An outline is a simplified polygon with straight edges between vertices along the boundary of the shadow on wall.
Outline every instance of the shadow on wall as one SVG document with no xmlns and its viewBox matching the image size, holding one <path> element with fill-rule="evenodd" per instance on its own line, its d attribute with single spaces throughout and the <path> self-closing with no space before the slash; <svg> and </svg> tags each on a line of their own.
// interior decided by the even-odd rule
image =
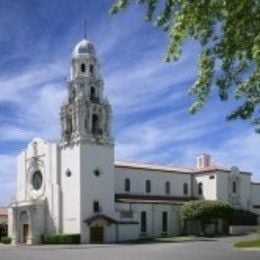
<svg viewBox="0 0 260 260">
<path fill-rule="evenodd" d="M 215 219 L 217 220 L 213 220 L 207 223 L 202 226 L 201 222 L 197 220 L 195 220 L 187 221 L 187 222 L 184 227 L 184 231 L 185 233 L 194 235 L 199 236 L 207 236 L 226 235 L 228 234 L 228 223 L 225 221 L 218 219 L 220 220 Z"/>
<path fill-rule="evenodd" d="M 0 242 L 2 238 L 3 237 L 7 236 L 8 232 L 8 225 L 5 223 L 1 223 L 0 226 Z"/>
<path fill-rule="evenodd" d="M 53 218 L 53 214 L 51 212 L 49 203 L 47 200 L 45 211 L 45 220 L 48 220 L 45 222 L 45 226 L 44 230 L 45 230 L 44 234 L 52 233 L 56 233 L 57 229 L 55 224 L 55 220 Z"/>
</svg>

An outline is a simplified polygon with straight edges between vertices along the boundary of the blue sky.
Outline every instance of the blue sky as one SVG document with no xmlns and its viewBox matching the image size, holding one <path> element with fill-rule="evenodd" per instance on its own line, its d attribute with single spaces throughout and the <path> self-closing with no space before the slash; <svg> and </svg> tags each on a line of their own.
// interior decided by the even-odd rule
<svg viewBox="0 0 260 260">
<path fill-rule="evenodd" d="M 252 126 L 247 122 L 241 121 L 226 123 L 225 116 L 237 104 L 232 101 L 223 103 L 218 100 L 216 91 L 213 91 L 208 104 L 198 115 L 192 117 L 187 111 L 193 100 L 188 96 L 187 91 L 196 78 L 196 61 L 199 51 L 199 46 L 193 42 L 187 42 L 184 47 L 182 58 L 177 63 L 163 64 L 163 56 L 168 40 L 166 35 L 159 30 L 143 22 L 143 9 L 134 7 L 114 17 L 107 15 L 112 1 L 108 0 L 99 1 L 95 0 L 10 0 L 0 2 L 0 82 L 1 86 L 0 99 L 0 205 L 7 205 L 15 191 L 16 165 L 15 157 L 34 136 L 53 141 L 59 139 L 59 108 L 66 96 L 66 79 L 69 74 L 69 68 L 72 50 L 75 44 L 83 38 L 83 19 L 87 21 L 88 39 L 94 43 L 102 68 L 106 94 L 113 105 L 113 130 L 116 141 L 116 160 L 140 161 L 194 167 L 197 153 L 206 152 L 211 154 L 215 164 L 229 167 L 236 165 L 244 170 L 253 171 L 253 180 L 260 180 L 260 160 L 259 156 L 260 136 L 254 133 Z"/>
</svg>

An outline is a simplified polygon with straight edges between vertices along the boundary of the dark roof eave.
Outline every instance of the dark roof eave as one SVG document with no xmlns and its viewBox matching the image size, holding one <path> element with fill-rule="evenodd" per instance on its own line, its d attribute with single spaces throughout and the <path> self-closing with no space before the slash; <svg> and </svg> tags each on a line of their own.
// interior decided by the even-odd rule
<svg viewBox="0 0 260 260">
<path fill-rule="evenodd" d="M 103 214 L 97 214 L 95 215 L 94 215 L 84 220 L 84 222 L 88 224 L 89 225 L 94 221 L 98 219 L 103 219 L 107 221 L 109 223 L 117 223 L 117 220 L 116 220 L 111 217 L 107 216 Z"/>
<path fill-rule="evenodd" d="M 115 194 L 115 200 L 116 202 L 127 203 L 149 203 L 173 204 L 182 204 L 191 200 L 196 200 L 196 198 L 188 196 L 189 197 L 176 197 L 170 196 L 152 195 L 148 195 L 130 194 Z"/>
</svg>

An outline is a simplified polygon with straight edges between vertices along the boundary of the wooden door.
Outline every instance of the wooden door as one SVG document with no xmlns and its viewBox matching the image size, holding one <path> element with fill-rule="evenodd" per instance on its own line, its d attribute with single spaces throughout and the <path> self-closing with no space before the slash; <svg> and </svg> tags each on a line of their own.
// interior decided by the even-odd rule
<svg viewBox="0 0 260 260">
<path fill-rule="evenodd" d="M 90 242 L 93 243 L 103 243 L 104 241 L 104 228 L 99 226 L 94 226 L 96 227 L 91 227 L 90 232 Z"/>
<path fill-rule="evenodd" d="M 29 231 L 29 227 L 28 224 L 24 224 L 23 227 L 23 241 L 21 242 L 26 243 L 27 241 Z"/>
</svg>

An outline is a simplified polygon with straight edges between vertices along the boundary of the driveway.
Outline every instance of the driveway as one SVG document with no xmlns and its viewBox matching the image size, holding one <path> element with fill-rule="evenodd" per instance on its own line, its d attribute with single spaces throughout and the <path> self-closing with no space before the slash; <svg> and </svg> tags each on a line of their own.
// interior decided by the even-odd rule
<svg viewBox="0 0 260 260">
<path fill-rule="evenodd" d="M 227 259 L 234 260 L 260 260 L 260 251 L 244 251 L 233 249 L 232 245 L 234 241 L 246 239 L 250 237 L 227 237 L 223 238 L 201 239 L 193 241 L 184 241 L 172 243 L 133 244 L 107 245 L 94 245 L 64 246 L 21 246 L 17 247 L 7 246 L 0 246 L 0 260 L 80 260 L 84 259 L 113 260 L 117 259 L 128 260 L 159 260 L 223 260 Z"/>
</svg>

